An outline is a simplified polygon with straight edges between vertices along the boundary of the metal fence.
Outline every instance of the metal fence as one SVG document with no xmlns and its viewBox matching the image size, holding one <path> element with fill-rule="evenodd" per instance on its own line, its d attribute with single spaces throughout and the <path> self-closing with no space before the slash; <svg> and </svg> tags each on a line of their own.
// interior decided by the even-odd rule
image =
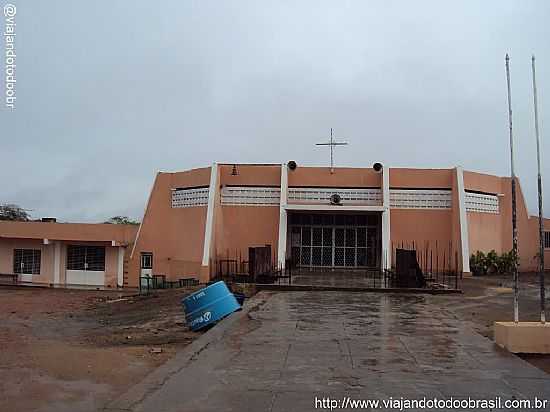
<svg viewBox="0 0 550 412">
<path fill-rule="evenodd" d="M 240 251 L 236 250 L 231 253 L 228 249 L 223 256 L 218 256 L 213 263 L 215 270 L 215 279 L 239 283 L 280 283 L 284 281 L 291 282 L 292 270 L 289 259 L 287 262 L 286 269 L 282 270 L 278 265 L 269 245 L 262 247 L 253 247 L 249 248 L 249 254 L 245 257 Z"/>
<path fill-rule="evenodd" d="M 167 280 L 166 275 L 153 275 L 149 276 L 140 276 L 139 286 L 139 290 L 140 294 L 148 294 L 152 291 L 156 289 L 165 289 L 182 288 L 195 286 L 199 284 L 199 280 L 195 278 L 183 278 L 175 280 Z"/>
<path fill-rule="evenodd" d="M 462 273 L 458 250 L 454 246 L 452 242 L 428 241 L 424 242 L 410 241 L 399 241 L 391 243 L 392 263 L 391 269 L 373 268 L 349 268 L 313 267 L 307 268 L 297 267 L 295 260 L 287 259 L 284 270 L 278 267 L 276 260 L 272 253 L 265 263 L 261 272 L 255 271 L 256 264 L 250 265 L 250 252 L 246 258 L 237 250 L 231 252 L 227 250 L 225 256 L 218 256 L 214 262 L 215 274 L 216 279 L 240 283 L 272 283 L 292 285 L 297 284 L 329 285 L 374 288 L 418 288 L 441 289 L 461 289 Z M 408 251 L 414 258 L 413 266 L 404 268 L 397 265 L 397 258 L 398 250 Z"/>
<path fill-rule="evenodd" d="M 437 241 L 399 241 L 391 243 L 392 257 L 392 271 L 396 271 L 397 267 L 395 266 L 397 251 L 398 249 L 414 251 L 419 267 L 423 274 L 426 283 L 425 287 L 432 288 L 449 288 L 460 289 L 462 276 L 462 270 L 460 260 L 460 255 L 453 242 Z"/>
</svg>

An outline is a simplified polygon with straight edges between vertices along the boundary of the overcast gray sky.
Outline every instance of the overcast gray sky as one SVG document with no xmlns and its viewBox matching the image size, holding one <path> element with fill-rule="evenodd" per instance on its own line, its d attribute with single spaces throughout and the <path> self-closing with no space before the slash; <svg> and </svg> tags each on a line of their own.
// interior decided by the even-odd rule
<svg viewBox="0 0 550 412">
<path fill-rule="evenodd" d="M 71 221 L 100 221 L 114 215 L 141 216 L 155 173 L 210 165 L 212 161 L 245 162 L 283 162 L 293 158 L 300 164 L 327 165 L 329 150 L 313 146 L 328 137 L 330 127 L 352 144 L 336 151 L 336 165 L 369 166 L 376 160 L 393 167 L 462 167 L 500 175 L 510 174 L 504 59 L 506 51 L 511 54 L 514 121 L 518 171 L 531 213 L 536 213 L 536 171 L 530 62 L 531 53 L 536 53 L 544 168 L 546 214 L 550 215 L 550 133 L 545 127 L 550 111 L 550 1 L 231 1 L 140 1 L 10 0 L 16 7 L 17 97 L 15 110 L 0 108 L 0 202 L 13 202 L 32 210 L 33 217 L 52 216 Z"/>
</svg>

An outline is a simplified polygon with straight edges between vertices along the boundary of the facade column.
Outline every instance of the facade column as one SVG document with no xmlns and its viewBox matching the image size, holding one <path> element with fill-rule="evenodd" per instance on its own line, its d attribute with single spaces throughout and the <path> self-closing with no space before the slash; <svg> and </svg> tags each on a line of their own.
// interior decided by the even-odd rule
<svg viewBox="0 0 550 412">
<path fill-rule="evenodd" d="M 456 168 L 458 203 L 458 208 L 460 233 L 462 264 L 462 271 L 466 273 L 470 273 L 469 260 L 470 255 L 469 246 L 469 238 L 467 214 L 466 206 L 465 193 L 463 170 L 462 166 L 457 166 Z"/>
<path fill-rule="evenodd" d="M 118 250 L 118 258 L 117 279 L 117 286 L 122 288 L 124 284 L 123 279 L 124 281 L 124 260 L 125 248 L 119 245 Z"/>
<path fill-rule="evenodd" d="M 211 171 L 208 196 L 207 213 L 205 227 L 205 232 L 203 249 L 203 253 L 201 273 L 201 281 L 208 282 L 210 275 L 209 271 L 210 259 L 210 255 L 213 237 L 214 217 L 214 213 L 216 193 L 218 189 L 218 166 L 216 162 L 211 167 Z"/>
<path fill-rule="evenodd" d="M 382 204 L 383 208 L 382 217 L 382 236 L 381 265 L 383 269 L 391 269 L 392 252 L 391 247 L 391 242 L 390 209 L 390 168 L 384 166 L 382 172 Z"/>
<path fill-rule="evenodd" d="M 280 213 L 279 224 L 278 247 L 278 265 L 279 269 L 284 270 L 286 261 L 287 235 L 287 213 L 286 208 L 287 204 L 288 184 L 288 170 L 286 164 L 281 164 L 281 174 L 280 197 Z"/>
<path fill-rule="evenodd" d="M 61 261 L 61 242 L 59 241 L 55 241 L 53 245 L 54 249 L 54 266 L 53 270 L 54 278 L 54 287 L 60 284 Z"/>
</svg>

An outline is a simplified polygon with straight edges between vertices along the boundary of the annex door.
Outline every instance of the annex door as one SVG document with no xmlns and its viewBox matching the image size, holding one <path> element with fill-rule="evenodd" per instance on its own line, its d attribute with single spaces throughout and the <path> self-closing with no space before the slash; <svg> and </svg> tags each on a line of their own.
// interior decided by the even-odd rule
<svg viewBox="0 0 550 412">
<path fill-rule="evenodd" d="M 66 284 L 94 286 L 105 286 L 105 246 L 77 245 L 67 245 L 67 251 Z"/>
<path fill-rule="evenodd" d="M 380 214 L 374 213 L 353 215 L 349 214 L 325 214 L 293 213 L 290 217 L 290 237 L 292 261 L 295 266 L 302 267 L 355 268 L 375 268 L 380 266 L 380 237 L 381 223 Z"/>
</svg>

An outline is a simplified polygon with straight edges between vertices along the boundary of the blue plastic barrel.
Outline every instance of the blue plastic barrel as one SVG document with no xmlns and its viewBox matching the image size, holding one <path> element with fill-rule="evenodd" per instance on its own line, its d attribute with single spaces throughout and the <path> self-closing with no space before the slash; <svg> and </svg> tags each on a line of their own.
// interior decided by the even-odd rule
<svg viewBox="0 0 550 412">
<path fill-rule="evenodd" d="M 184 309 L 187 323 L 192 331 L 196 331 L 218 321 L 224 317 L 241 308 L 235 297 L 230 291 L 224 281 L 219 281 L 197 291 L 181 300 Z"/>
</svg>

